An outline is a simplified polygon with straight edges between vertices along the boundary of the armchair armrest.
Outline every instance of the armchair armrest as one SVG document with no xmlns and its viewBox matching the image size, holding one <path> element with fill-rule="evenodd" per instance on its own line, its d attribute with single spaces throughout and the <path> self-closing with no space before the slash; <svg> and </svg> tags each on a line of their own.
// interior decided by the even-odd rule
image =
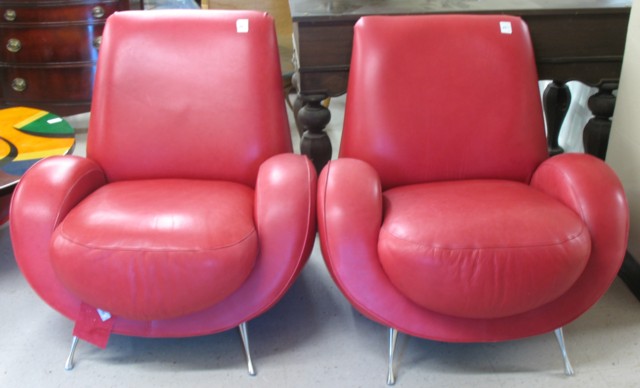
<svg viewBox="0 0 640 388">
<path fill-rule="evenodd" d="M 292 154 L 279 154 L 268 159 L 260 166 L 255 188 L 254 216 L 260 244 L 260 253 L 253 271 L 242 287 L 222 303 L 210 311 L 218 313 L 220 323 L 228 315 L 224 311 L 241 309 L 247 312 L 235 314 L 234 320 L 243 314 L 247 314 L 245 321 L 259 315 L 268 309 L 280 299 L 293 283 L 309 257 L 315 237 L 316 227 L 315 197 L 317 176 L 314 167 L 305 156 Z M 220 325 L 236 326 L 239 322 L 228 322 Z"/>
<path fill-rule="evenodd" d="M 52 233 L 61 220 L 65 218 L 69 211 L 88 195 L 106 183 L 106 178 L 101 168 L 91 160 L 74 156 L 56 156 L 42 160 L 29 169 L 21 179 L 13 195 L 10 213 L 10 223 L 12 243 L 18 263 L 23 273 L 36 292 L 48 303 L 70 317 L 77 311 L 78 303 L 58 281 L 54 273 L 49 260 L 49 245 Z"/>
<path fill-rule="evenodd" d="M 383 213 L 383 199 L 380 178 L 374 168 L 365 162 L 355 159 L 341 158 L 331 161 L 323 170 L 319 178 L 318 203 L 318 225 L 320 232 L 322 251 L 328 268 L 337 285 L 360 311 L 368 315 L 373 314 L 371 307 L 380 304 L 380 296 L 398 295 L 394 289 L 382 290 L 391 286 L 379 262 L 377 248 Z M 363 288 L 371 291 L 362 292 Z"/>
<path fill-rule="evenodd" d="M 570 153 L 556 156 L 548 159 L 539 166 L 532 177 L 531 186 L 540 190 L 557 199 L 576 212 L 583 220 L 589 229 L 592 240 L 592 252 L 585 271 L 571 291 L 582 293 L 583 297 L 574 299 L 586 301 L 590 299 L 583 296 L 598 292 L 589 303 L 594 303 L 614 279 L 623 260 L 627 246 L 629 227 L 629 210 L 623 187 L 613 170 L 603 161 L 587 154 Z"/>
<path fill-rule="evenodd" d="M 256 187 L 255 219 L 261 246 L 260 260 L 268 260 L 274 258 L 280 260 L 299 260 L 298 267 L 294 276 L 299 272 L 310 255 L 316 231 L 316 205 L 315 201 L 317 178 L 315 170 L 309 159 L 304 156 L 292 154 L 281 154 L 273 157 L 264 162 L 259 171 Z"/>
</svg>

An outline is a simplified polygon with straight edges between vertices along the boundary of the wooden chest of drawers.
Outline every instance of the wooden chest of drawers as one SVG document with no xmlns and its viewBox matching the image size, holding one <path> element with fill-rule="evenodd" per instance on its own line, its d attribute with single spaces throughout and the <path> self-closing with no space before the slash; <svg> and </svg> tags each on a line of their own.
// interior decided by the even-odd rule
<svg viewBox="0 0 640 388">
<path fill-rule="evenodd" d="M 67 0 L 0 0 L 0 107 L 21 105 L 43 109 L 62 116 L 89 111 L 96 63 L 102 33 L 107 17 L 117 11 L 129 8 L 129 0 Z"/>
</svg>

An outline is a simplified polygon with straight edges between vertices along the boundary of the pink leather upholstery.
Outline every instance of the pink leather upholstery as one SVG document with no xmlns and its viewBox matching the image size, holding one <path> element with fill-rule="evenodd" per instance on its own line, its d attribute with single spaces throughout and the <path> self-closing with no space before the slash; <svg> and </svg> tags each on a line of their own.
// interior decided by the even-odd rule
<svg viewBox="0 0 640 388">
<path fill-rule="evenodd" d="M 131 11 L 114 14 L 107 22 L 100 53 L 88 137 L 87 157 L 56 157 L 43 160 L 27 172 L 16 189 L 11 208 L 11 230 L 16 259 L 29 284 L 50 306 L 77 322 L 85 305 L 112 313 L 113 333 L 153 337 L 176 337 L 208 334 L 230 329 L 266 311 L 279 300 L 295 280 L 310 254 L 315 234 L 316 172 L 307 157 L 293 154 L 284 101 L 275 31 L 272 19 L 267 14 L 245 11 L 170 10 L 149 12 Z"/>
<path fill-rule="evenodd" d="M 496 318 L 514 315 L 534 309 L 554 300 L 566 292 L 583 271 L 589 258 L 591 239 L 586 226 L 574 212 L 554 199 L 518 182 L 499 180 L 470 180 L 466 181 L 440 182 L 411 185 L 387 190 L 384 195 L 385 215 L 378 242 L 378 252 L 382 266 L 394 286 L 415 303 L 430 310 L 449 315 L 468 318 Z"/>
<path fill-rule="evenodd" d="M 514 339 L 556 330 L 581 315 L 601 297 L 616 276 L 626 249 L 628 230 L 628 209 L 623 189 L 614 172 L 604 162 L 586 154 L 569 154 L 548 158 L 534 56 L 526 25 L 520 18 L 505 16 L 434 15 L 430 16 L 364 16 L 356 25 L 340 157 L 327 165 L 320 175 L 318 186 L 318 223 L 322 249 L 329 271 L 344 295 L 360 312 L 375 321 L 414 336 L 452 342 L 476 342 Z"/>
<path fill-rule="evenodd" d="M 119 316 L 142 320 L 165 319 L 187 315 L 215 305 L 241 286 L 254 267 L 258 251 L 258 238 L 253 219 L 254 191 L 247 186 L 232 182 L 197 180 L 156 180 L 120 181 L 101 187 L 76 206 L 53 233 L 50 249 L 52 266 L 60 281 L 85 302 Z"/>
<path fill-rule="evenodd" d="M 450 17 L 423 19 L 420 15 L 400 19 L 365 18 L 357 25 L 352 60 L 357 72 L 349 81 L 348 96 L 353 96 L 346 112 L 340 156 L 357 158 L 368 162 L 378 171 L 384 188 L 427 181 L 483 178 L 506 179 L 528 182 L 534 169 L 547 155 L 536 69 L 530 66 L 534 62 L 533 51 L 520 48 L 531 46 L 528 31 L 519 20 L 512 20 L 512 34 L 501 34 L 499 22 L 503 19 L 486 22 L 481 18 L 464 18 L 463 25 L 452 23 Z M 384 102 L 384 109 L 375 102 Z"/>
</svg>

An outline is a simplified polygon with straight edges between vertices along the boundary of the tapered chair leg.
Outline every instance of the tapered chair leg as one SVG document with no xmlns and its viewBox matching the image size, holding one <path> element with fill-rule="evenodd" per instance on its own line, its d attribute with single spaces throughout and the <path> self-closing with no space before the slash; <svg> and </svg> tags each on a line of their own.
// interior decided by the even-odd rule
<svg viewBox="0 0 640 388">
<path fill-rule="evenodd" d="M 398 332 L 395 328 L 389 328 L 389 335 L 388 366 L 388 370 L 387 385 L 395 385 L 395 376 L 393 363 L 396 343 Z"/>
<path fill-rule="evenodd" d="M 252 361 L 250 351 L 248 335 L 246 322 L 244 322 L 239 325 L 239 329 L 243 344 L 247 361 L 248 372 L 250 376 L 255 376 L 256 374 Z"/>
<path fill-rule="evenodd" d="M 559 344 L 562 354 L 564 362 L 565 370 L 565 375 L 570 376 L 574 376 L 574 371 L 571 365 L 566 349 L 562 328 L 555 329 L 555 335 Z"/>
<path fill-rule="evenodd" d="M 74 367 L 74 357 L 77 346 L 79 342 L 79 338 L 77 336 L 73 336 L 70 352 L 67 358 L 65 365 L 65 370 L 72 370 Z"/>
<path fill-rule="evenodd" d="M 251 358 L 248 337 L 246 321 L 239 326 L 239 329 L 243 344 L 247 361 L 248 373 L 254 377 L 256 374 Z M 74 367 L 74 358 L 76 349 L 79 342 L 79 338 L 77 336 L 73 336 L 71 348 L 65 364 L 65 370 L 72 370 Z"/>
</svg>

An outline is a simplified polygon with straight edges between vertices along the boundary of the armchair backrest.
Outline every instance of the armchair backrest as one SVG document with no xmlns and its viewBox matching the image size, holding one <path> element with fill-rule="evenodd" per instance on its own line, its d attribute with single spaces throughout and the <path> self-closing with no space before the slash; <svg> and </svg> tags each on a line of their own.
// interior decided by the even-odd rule
<svg viewBox="0 0 640 388">
<path fill-rule="evenodd" d="M 87 145 L 87 156 L 103 166 L 109 180 L 169 178 L 217 179 L 235 181 L 253 186 L 260 164 L 271 155 L 292 151 L 288 121 L 285 108 L 282 79 L 274 24 L 270 16 L 263 13 L 246 11 L 180 10 L 159 10 L 155 11 L 128 11 L 115 14 L 108 19 L 98 60 Z"/>
<path fill-rule="evenodd" d="M 528 181 L 534 169 L 548 156 L 535 60 L 527 25 L 517 17 L 486 15 L 421 15 L 417 16 L 374 16 L 361 18 L 356 25 L 340 155 L 365 160 L 379 172 L 384 187 L 431 181 L 488 178 Z"/>
</svg>

